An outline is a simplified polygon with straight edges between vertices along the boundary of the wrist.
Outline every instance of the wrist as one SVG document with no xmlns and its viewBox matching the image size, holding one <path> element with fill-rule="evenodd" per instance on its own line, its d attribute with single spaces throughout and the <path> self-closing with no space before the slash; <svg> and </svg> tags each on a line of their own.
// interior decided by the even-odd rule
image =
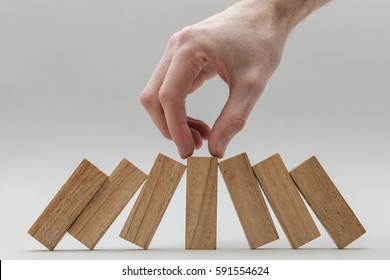
<svg viewBox="0 0 390 280">
<path fill-rule="evenodd" d="M 263 23 L 265 17 L 268 21 L 268 22 L 280 31 L 286 32 L 286 35 L 302 20 L 317 9 L 331 1 L 332 0 L 243 0 L 237 4 L 244 7 L 245 7 L 258 17 L 259 24 Z"/>
</svg>

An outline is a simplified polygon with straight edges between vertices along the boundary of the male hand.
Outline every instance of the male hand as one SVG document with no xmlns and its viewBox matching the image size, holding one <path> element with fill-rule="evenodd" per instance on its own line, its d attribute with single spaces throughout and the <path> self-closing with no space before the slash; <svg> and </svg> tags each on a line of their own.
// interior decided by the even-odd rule
<svg viewBox="0 0 390 280">
<path fill-rule="evenodd" d="M 183 29 L 171 37 L 162 58 L 142 93 L 139 99 L 164 137 L 174 141 L 182 158 L 192 155 L 195 148 L 199 148 L 204 140 L 208 140 L 208 147 L 211 155 L 222 158 L 228 144 L 237 133 L 242 130 L 252 109 L 263 91 L 268 81 L 280 62 L 285 42 L 289 31 L 296 22 L 288 20 L 288 13 L 284 13 L 283 2 L 290 6 L 293 1 L 283 0 L 272 1 L 250 0 L 244 0 L 232 6 L 226 10 L 201 22 Z M 217 75 L 223 79 L 229 87 L 229 97 L 219 116 L 211 129 L 202 121 L 187 116 L 185 105 L 186 96 L 195 91 L 207 80 Z M 299 0 L 295 2 L 308 2 Z"/>
</svg>

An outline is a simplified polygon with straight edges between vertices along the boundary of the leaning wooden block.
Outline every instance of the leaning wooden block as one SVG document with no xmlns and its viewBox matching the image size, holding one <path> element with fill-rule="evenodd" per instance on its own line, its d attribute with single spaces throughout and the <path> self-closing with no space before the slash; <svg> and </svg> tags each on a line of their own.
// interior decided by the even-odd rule
<svg viewBox="0 0 390 280">
<path fill-rule="evenodd" d="M 167 157 L 161 154 L 159 154 L 142 189 L 120 234 L 121 237 L 145 249 L 149 247 L 151 241 L 164 214 L 173 195 L 185 170 L 186 166 Z"/>
<path fill-rule="evenodd" d="M 84 159 L 49 204 L 28 232 L 32 236 L 50 250 L 53 250 L 79 215 L 84 209 L 108 178 L 107 176 L 88 161 Z"/>
<path fill-rule="evenodd" d="M 312 240 L 321 235 L 302 199 L 296 186 L 282 160 L 279 154 L 276 154 L 271 157 L 259 163 L 253 167 L 253 169 L 268 200 L 276 215 L 293 249 L 295 249 Z"/>
<path fill-rule="evenodd" d="M 147 176 L 135 166 L 125 159 L 123 159 L 113 172 L 105 183 L 96 194 L 68 231 L 73 236 L 87 247 L 92 250 L 100 240 L 145 180 Z"/>
<path fill-rule="evenodd" d="M 185 249 L 216 249 L 216 230 L 217 208 L 217 168 L 218 160 L 214 157 L 191 157 L 187 159 L 187 182 L 186 205 L 186 238 Z"/>
<path fill-rule="evenodd" d="M 365 230 L 347 203 L 329 177 L 317 159 L 313 156 L 302 164 L 291 171 L 290 173 L 298 188 L 318 218 L 328 232 L 338 248 L 342 249 L 359 237 L 365 233 Z"/>
<path fill-rule="evenodd" d="M 275 227 L 253 171 L 246 153 L 243 153 L 219 163 L 219 166 L 240 221 L 246 235 L 249 245 L 253 249 L 275 240 L 279 238 Z"/>
</svg>

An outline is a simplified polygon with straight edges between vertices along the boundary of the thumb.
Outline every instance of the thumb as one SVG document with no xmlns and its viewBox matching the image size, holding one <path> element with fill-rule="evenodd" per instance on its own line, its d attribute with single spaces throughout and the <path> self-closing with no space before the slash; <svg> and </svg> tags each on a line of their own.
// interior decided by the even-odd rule
<svg viewBox="0 0 390 280">
<path fill-rule="evenodd" d="M 208 139 L 208 146 L 210 154 L 217 157 L 222 158 L 225 152 L 227 146 L 234 136 L 240 132 L 244 127 L 249 115 L 261 93 L 260 87 L 245 85 L 237 85 L 237 86 L 230 88 L 230 94 L 226 104 L 225 105 L 213 126 Z"/>
</svg>

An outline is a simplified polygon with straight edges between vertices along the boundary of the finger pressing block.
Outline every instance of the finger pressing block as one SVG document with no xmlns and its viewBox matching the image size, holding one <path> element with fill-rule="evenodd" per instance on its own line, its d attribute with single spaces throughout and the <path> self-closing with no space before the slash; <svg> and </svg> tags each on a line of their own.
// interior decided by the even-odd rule
<svg viewBox="0 0 390 280">
<path fill-rule="evenodd" d="M 279 238 L 275 227 L 253 171 L 246 153 L 243 153 L 219 163 L 220 169 L 237 213 L 247 238 L 249 245 L 253 249 L 270 242 L 278 239 Z"/>
<path fill-rule="evenodd" d="M 96 245 L 124 208 L 147 177 L 146 174 L 125 159 L 123 159 L 113 172 L 105 183 L 96 194 L 68 231 L 72 235 L 87 247 L 92 250 Z"/>
<path fill-rule="evenodd" d="M 309 159 L 291 171 L 289 171 L 298 188 L 314 212 L 337 246 L 341 249 L 347 246 L 353 241 L 365 233 L 365 230 L 345 200 L 331 180 L 317 159 L 314 156 Z"/>
<path fill-rule="evenodd" d="M 293 248 L 297 248 L 310 241 L 320 236 L 320 234 L 308 210 L 305 205 L 303 200 L 296 186 L 282 160 L 279 154 L 276 154 L 252 167 L 268 200 L 286 235 L 292 247 Z"/>
<path fill-rule="evenodd" d="M 105 174 L 88 161 L 84 159 L 59 191 L 51 201 L 46 208 L 33 225 L 28 232 L 32 236 L 50 250 L 53 250 L 79 215 L 84 209 L 108 178 Z"/>
<path fill-rule="evenodd" d="M 187 160 L 187 181 L 186 204 L 186 238 L 185 249 L 216 249 L 216 230 L 217 208 L 217 166 L 218 160 L 214 157 L 189 157 Z"/>
<path fill-rule="evenodd" d="M 161 154 L 159 154 L 141 191 L 120 234 L 121 237 L 145 249 L 149 247 L 151 241 L 164 214 L 173 195 L 185 170 L 186 166 L 167 157 Z"/>
</svg>

